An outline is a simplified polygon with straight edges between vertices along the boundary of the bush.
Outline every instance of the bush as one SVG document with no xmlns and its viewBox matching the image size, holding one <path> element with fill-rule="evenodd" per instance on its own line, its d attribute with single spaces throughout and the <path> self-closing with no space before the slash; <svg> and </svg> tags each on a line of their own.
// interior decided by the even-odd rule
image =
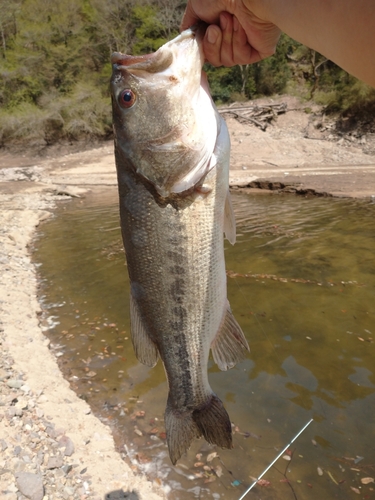
<svg viewBox="0 0 375 500">
<path fill-rule="evenodd" d="M 99 88 L 89 84 L 78 83 L 70 94 L 57 98 L 53 93 L 45 96 L 41 100 L 41 105 L 48 110 L 50 117 L 61 117 L 62 128 L 58 119 L 50 123 L 52 130 L 59 134 L 61 138 L 67 138 L 70 140 L 77 140 L 91 137 L 102 138 L 107 137 L 112 131 L 112 127 L 111 106 L 109 96 L 102 96 Z"/>
<path fill-rule="evenodd" d="M 42 96 L 38 105 L 27 103 L 20 105 L 9 110 L 1 110 L 0 115 L 0 145 L 12 142 L 17 143 L 52 144 L 62 139 L 77 140 L 96 138 L 105 138 L 112 133 L 111 120 L 111 108 L 109 96 L 102 96 L 99 89 L 91 85 L 78 84 L 68 96 L 60 96 L 55 92 Z"/>
<path fill-rule="evenodd" d="M 236 73 L 236 68 L 230 68 L 222 67 L 216 68 L 208 64 L 203 68 L 206 71 L 210 87 L 211 94 L 214 101 L 218 104 L 226 103 L 231 101 L 231 96 L 235 93 L 241 93 L 241 84 L 238 80 Z"/>
<path fill-rule="evenodd" d="M 314 101 L 321 105 L 323 105 L 327 114 L 337 114 L 343 117 L 350 117 L 353 121 L 362 120 L 373 121 L 375 114 L 375 89 L 367 85 L 353 77 L 344 73 L 342 81 L 338 83 L 329 91 L 318 90 L 314 96 Z"/>
<path fill-rule="evenodd" d="M 46 126 L 46 122 L 48 119 L 48 111 L 40 109 L 35 104 L 26 103 L 10 110 L 0 110 L 0 145 L 3 146 L 9 142 L 14 142 L 19 143 L 23 142 L 32 143 L 39 143 L 44 142 L 44 133 Z"/>
</svg>

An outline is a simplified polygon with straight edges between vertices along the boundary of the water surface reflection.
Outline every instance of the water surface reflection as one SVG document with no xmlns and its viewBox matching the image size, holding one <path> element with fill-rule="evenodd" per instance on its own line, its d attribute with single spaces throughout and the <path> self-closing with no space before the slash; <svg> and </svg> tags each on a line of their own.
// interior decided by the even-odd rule
<svg viewBox="0 0 375 500">
<path fill-rule="evenodd" d="M 253 489 L 248 498 L 277 499 L 356 498 L 375 498 L 374 483 L 362 484 L 361 479 L 375 476 L 375 342 L 375 205 L 358 201 L 235 194 L 233 198 L 238 226 L 238 243 L 233 247 L 226 243 L 226 260 L 228 272 L 228 293 L 233 311 L 247 336 L 251 349 L 248 359 L 228 372 L 222 372 L 211 362 L 209 368 L 211 385 L 225 403 L 234 425 L 234 450 L 220 450 L 197 439 L 187 455 L 174 467 L 170 466 L 165 439 L 163 417 L 167 392 L 164 371 L 160 363 L 153 370 L 140 365 L 134 357 L 129 332 L 129 287 L 120 238 L 116 190 L 109 190 L 105 194 L 65 204 L 55 219 L 43 225 L 35 250 L 35 259 L 39 264 L 48 335 L 59 355 L 60 365 L 76 391 L 89 402 L 96 414 L 112 426 L 117 444 L 125 457 L 171 488 L 170 499 L 213 498 L 236 499 L 311 417 L 315 420 L 290 449 L 290 460 L 280 459 L 265 477 L 266 483 Z"/>
</svg>

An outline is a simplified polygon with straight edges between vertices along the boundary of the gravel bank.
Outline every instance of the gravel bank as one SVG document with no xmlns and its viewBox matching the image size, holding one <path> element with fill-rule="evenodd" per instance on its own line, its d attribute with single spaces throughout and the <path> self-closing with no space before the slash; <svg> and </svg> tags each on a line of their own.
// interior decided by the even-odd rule
<svg viewBox="0 0 375 500">
<path fill-rule="evenodd" d="M 51 211 L 59 199 L 66 199 L 66 195 L 58 195 L 60 187 L 42 181 L 38 187 L 28 180 L 16 194 L 0 193 L 0 345 L 0 498 L 6 500 L 37 500 L 132 499 L 158 500 L 165 497 L 162 489 L 135 473 L 121 458 L 115 450 L 110 430 L 91 414 L 89 406 L 73 392 L 57 367 L 56 361 L 48 347 L 48 341 L 39 327 L 38 316 L 41 312 L 37 297 L 37 283 L 35 269 L 31 261 L 28 248 L 36 226 L 50 215 Z"/>
</svg>

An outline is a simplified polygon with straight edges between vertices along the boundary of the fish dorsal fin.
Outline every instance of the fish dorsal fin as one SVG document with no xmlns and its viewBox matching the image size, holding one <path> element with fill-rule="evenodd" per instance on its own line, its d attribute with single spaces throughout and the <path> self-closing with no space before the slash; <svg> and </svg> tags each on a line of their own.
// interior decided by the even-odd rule
<svg viewBox="0 0 375 500">
<path fill-rule="evenodd" d="M 234 212 L 232 203 L 229 188 L 228 190 L 225 202 L 224 213 L 224 232 L 227 239 L 233 246 L 236 241 L 236 225 Z"/>
<path fill-rule="evenodd" d="M 211 345 L 211 348 L 214 360 L 220 369 L 224 371 L 233 367 L 238 362 L 244 359 L 247 351 L 250 351 L 249 347 L 241 328 L 234 317 L 230 309 L 229 302 L 228 304 L 228 308 L 219 330 Z"/>
<path fill-rule="evenodd" d="M 159 354 L 156 346 L 147 333 L 141 318 L 136 300 L 131 294 L 130 297 L 130 310 L 131 332 L 133 346 L 137 359 L 143 364 L 150 367 L 154 367 L 158 360 Z"/>
</svg>

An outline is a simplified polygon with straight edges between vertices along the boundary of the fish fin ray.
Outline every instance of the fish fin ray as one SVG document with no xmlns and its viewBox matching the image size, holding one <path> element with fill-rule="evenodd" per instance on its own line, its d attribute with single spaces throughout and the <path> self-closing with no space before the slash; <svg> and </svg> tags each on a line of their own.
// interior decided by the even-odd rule
<svg viewBox="0 0 375 500">
<path fill-rule="evenodd" d="M 143 364 L 150 367 L 154 367 L 158 360 L 159 354 L 156 346 L 147 333 L 141 318 L 136 301 L 132 295 L 130 295 L 130 311 L 131 333 L 133 346 L 137 359 Z"/>
<path fill-rule="evenodd" d="M 223 448 L 232 449 L 232 428 L 229 416 L 221 400 L 213 393 L 209 397 L 204 405 L 194 410 L 192 415 L 195 422 L 200 433 L 208 443 L 215 444 Z"/>
<path fill-rule="evenodd" d="M 193 169 L 192 169 L 185 175 L 173 184 L 171 188 L 171 193 L 180 193 L 188 190 L 192 188 L 211 170 L 212 166 L 210 160 L 211 155 L 209 151 L 203 154 L 201 159 Z"/>
<path fill-rule="evenodd" d="M 248 343 L 240 326 L 234 317 L 228 303 L 228 308 L 224 318 L 217 334 L 211 345 L 211 348 L 214 360 L 220 369 L 224 371 L 233 367 L 238 362 L 244 359 L 246 355 L 246 351 L 250 351 Z"/>
<path fill-rule="evenodd" d="M 172 464 L 175 465 L 182 455 L 189 449 L 193 439 L 202 436 L 193 418 L 192 412 L 188 410 L 183 412 L 175 409 L 171 406 L 169 398 L 168 399 L 165 415 L 165 424 L 169 453 Z"/>
<path fill-rule="evenodd" d="M 228 190 L 225 202 L 224 213 L 224 232 L 227 239 L 233 246 L 236 241 L 236 224 L 234 212 L 230 194 L 229 189 Z"/>
</svg>

